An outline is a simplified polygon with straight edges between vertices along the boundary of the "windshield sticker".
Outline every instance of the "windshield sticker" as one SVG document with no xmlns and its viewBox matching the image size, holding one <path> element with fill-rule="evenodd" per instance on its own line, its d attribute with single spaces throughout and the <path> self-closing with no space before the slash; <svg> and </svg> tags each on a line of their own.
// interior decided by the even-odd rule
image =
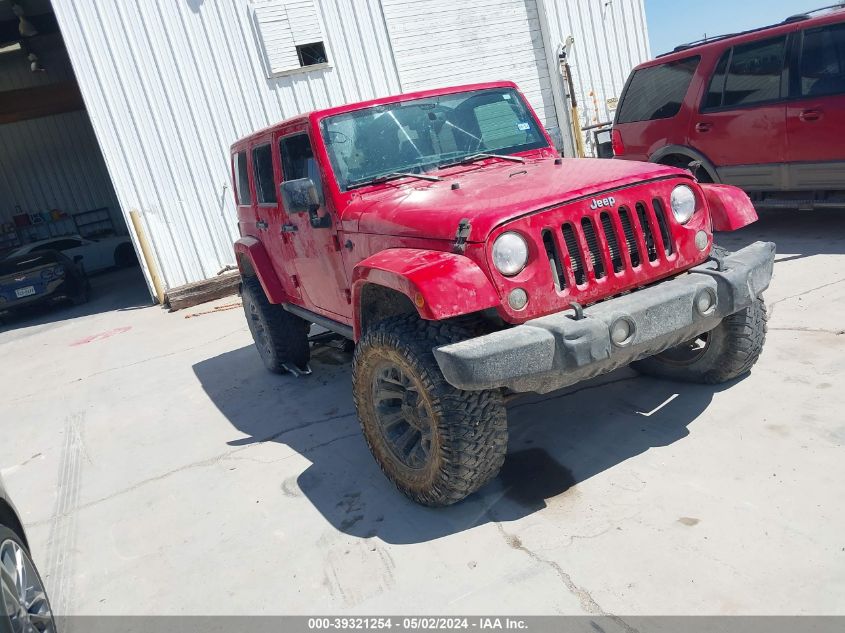
<svg viewBox="0 0 845 633">
<path fill-rule="evenodd" d="M 502 98 L 506 100 L 510 100 L 511 99 L 511 95 L 507 93 L 506 93 L 502 95 Z"/>
<path fill-rule="evenodd" d="M 517 124 L 517 128 L 521 131 L 526 131 L 530 129 L 530 124 L 526 122 L 521 122 Z"/>
</svg>

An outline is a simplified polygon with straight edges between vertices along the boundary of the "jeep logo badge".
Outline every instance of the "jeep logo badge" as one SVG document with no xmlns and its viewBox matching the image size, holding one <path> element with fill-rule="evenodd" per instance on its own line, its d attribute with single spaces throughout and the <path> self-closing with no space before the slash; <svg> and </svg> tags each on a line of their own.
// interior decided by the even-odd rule
<svg viewBox="0 0 845 633">
<path fill-rule="evenodd" d="M 600 208 L 607 207 L 611 207 L 615 205 L 615 198 L 611 196 L 606 198 L 598 199 L 592 199 L 591 203 L 590 208 L 594 210 Z"/>
</svg>

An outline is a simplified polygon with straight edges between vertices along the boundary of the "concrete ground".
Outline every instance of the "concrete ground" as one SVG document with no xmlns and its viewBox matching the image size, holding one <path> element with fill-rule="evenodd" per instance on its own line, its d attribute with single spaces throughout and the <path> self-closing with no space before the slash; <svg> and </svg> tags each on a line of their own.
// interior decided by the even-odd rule
<svg viewBox="0 0 845 633">
<path fill-rule="evenodd" d="M 67 614 L 291 614 L 295 613 L 440 614 L 845 614 L 845 458 L 845 212 L 773 213 L 751 228 L 719 238 L 729 248 L 758 239 L 774 239 L 779 247 L 775 278 L 766 298 L 771 316 L 766 353 L 748 377 L 723 387 L 676 384 L 640 377 L 627 369 L 549 396 L 524 398 L 510 405 L 510 456 L 499 479 L 459 506 L 433 511 L 406 502 L 380 473 L 361 438 L 351 400 L 349 356 L 323 347 L 315 353 L 312 377 L 275 376 L 263 371 L 239 308 L 185 318 L 235 298 L 173 314 L 151 306 L 136 270 L 97 277 L 93 303 L 17 321 L 0 329 L 0 383 L 5 407 L 0 423 L 0 465 L 9 490 L 20 508 L 57 612 Z"/>
</svg>

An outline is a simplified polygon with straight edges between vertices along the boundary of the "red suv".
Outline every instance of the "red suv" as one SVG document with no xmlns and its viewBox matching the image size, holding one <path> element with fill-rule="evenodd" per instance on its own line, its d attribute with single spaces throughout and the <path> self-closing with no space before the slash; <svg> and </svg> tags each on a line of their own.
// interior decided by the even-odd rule
<svg viewBox="0 0 845 633">
<path fill-rule="evenodd" d="M 838 8 L 814 17 L 795 15 L 781 24 L 680 47 L 636 68 L 626 84 L 613 128 L 614 154 L 620 159 L 643 160 L 684 167 L 697 160 L 702 166 L 695 168 L 699 181 L 731 184 L 744 188 L 758 208 L 775 207 L 800 208 L 845 207 L 845 10 Z"/>
<path fill-rule="evenodd" d="M 270 371 L 308 373 L 312 323 L 354 341 L 353 394 L 364 436 L 380 468 L 410 498 L 428 505 L 454 504 L 496 476 L 508 449 L 505 393 L 548 392 L 632 363 L 639 371 L 660 377 L 706 383 L 726 382 L 750 370 L 764 347 L 766 311 L 761 296 L 773 274 L 774 244 L 758 242 L 731 254 L 713 245 L 712 230 L 733 230 L 757 219 L 747 195 L 733 186 L 697 183 L 688 171 L 648 163 L 560 158 L 532 109 L 512 82 L 498 82 L 405 94 L 303 114 L 246 137 L 232 146 L 232 166 L 240 235 L 234 247 L 242 279 L 243 307 L 260 357 Z"/>
</svg>

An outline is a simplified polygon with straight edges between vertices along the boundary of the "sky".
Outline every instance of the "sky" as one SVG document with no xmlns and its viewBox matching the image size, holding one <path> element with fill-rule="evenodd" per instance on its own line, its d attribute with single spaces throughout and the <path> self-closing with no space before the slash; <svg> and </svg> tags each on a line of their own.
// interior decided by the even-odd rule
<svg viewBox="0 0 845 633">
<path fill-rule="evenodd" d="M 791 15 L 833 4 L 837 0 L 698 0 L 693 2 L 689 0 L 645 0 L 648 28 L 653 56 L 669 51 L 677 45 L 700 39 L 706 34 L 712 36 L 755 28 L 779 22 Z"/>
</svg>

